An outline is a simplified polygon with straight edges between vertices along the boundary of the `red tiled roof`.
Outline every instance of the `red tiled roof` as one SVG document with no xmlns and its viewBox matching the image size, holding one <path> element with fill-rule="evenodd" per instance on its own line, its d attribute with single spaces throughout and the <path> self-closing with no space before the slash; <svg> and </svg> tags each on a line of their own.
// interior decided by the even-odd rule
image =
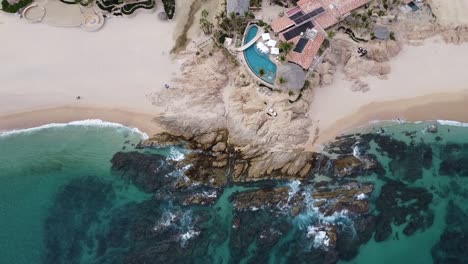
<svg viewBox="0 0 468 264">
<path fill-rule="evenodd" d="M 299 0 L 297 3 L 298 6 L 285 13 L 291 15 L 297 12 L 298 7 L 305 13 L 310 12 L 320 7 L 324 8 L 325 12 L 315 17 L 313 20 L 314 25 L 321 28 L 326 29 L 338 23 L 339 19 L 348 13 L 370 2 L 370 0 Z M 309 68 L 312 62 L 325 38 L 325 36 L 320 32 L 315 39 L 308 42 L 301 53 L 299 53 L 292 51 L 288 56 L 288 60 L 299 65 L 305 69 Z M 272 22 L 271 25 L 276 34 L 295 24 L 288 16 L 284 16 Z M 300 35 L 290 40 L 290 41 L 296 44 L 301 37 Z M 285 39 L 282 33 L 280 36 L 280 40 L 284 41 Z"/>
<path fill-rule="evenodd" d="M 322 6 L 321 2 L 318 0 L 302 0 L 297 2 L 298 6 L 302 9 L 304 13 L 308 13 Z"/>
<path fill-rule="evenodd" d="M 292 51 L 288 54 L 287 59 L 289 61 L 293 63 L 295 63 L 299 65 L 304 69 L 309 69 L 313 61 L 325 38 L 323 34 L 320 33 L 319 32 L 314 40 L 309 40 L 305 47 L 304 48 L 301 53 L 296 52 Z M 299 39 L 301 37 L 297 37 L 292 40 L 295 40 L 295 44 Z"/>
<path fill-rule="evenodd" d="M 350 12 L 370 2 L 370 0 L 348 0 L 346 1 L 342 1 L 338 6 L 339 12 L 340 10 L 341 15 L 345 15 L 345 14 Z"/>
<path fill-rule="evenodd" d="M 274 32 L 277 33 L 293 25 L 294 25 L 294 23 L 291 19 L 286 16 L 284 16 L 272 21 L 270 25 Z"/>
</svg>

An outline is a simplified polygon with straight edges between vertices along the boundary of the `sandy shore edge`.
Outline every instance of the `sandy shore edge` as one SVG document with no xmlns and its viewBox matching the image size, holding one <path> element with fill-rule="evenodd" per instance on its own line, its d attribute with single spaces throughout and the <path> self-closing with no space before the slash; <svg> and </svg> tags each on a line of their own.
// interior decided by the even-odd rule
<svg viewBox="0 0 468 264">
<path fill-rule="evenodd" d="M 151 115 L 144 113 L 139 113 L 116 109 L 97 108 L 89 107 L 75 107 L 65 106 L 60 107 L 24 112 L 0 116 L 0 131 L 9 131 L 19 129 L 31 128 L 53 123 L 65 123 L 82 120 L 91 119 L 98 119 L 109 122 L 118 123 L 128 127 L 136 128 L 150 136 L 161 132 L 164 130 L 152 119 L 157 115 Z"/>
<path fill-rule="evenodd" d="M 468 109 L 467 105 L 468 99 L 468 91 L 462 91 L 458 93 L 441 93 L 406 99 L 392 101 L 378 102 L 373 102 L 362 107 L 356 112 L 352 113 L 346 117 L 338 120 L 331 126 L 320 132 L 320 136 L 313 146 L 309 146 L 309 149 L 318 151 L 328 142 L 334 139 L 335 137 L 349 133 L 352 129 L 368 126 L 372 123 L 378 121 L 398 120 L 412 122 L 420 121 L 443 120 L 448 120 L 468 123 Z"/>
</svg>

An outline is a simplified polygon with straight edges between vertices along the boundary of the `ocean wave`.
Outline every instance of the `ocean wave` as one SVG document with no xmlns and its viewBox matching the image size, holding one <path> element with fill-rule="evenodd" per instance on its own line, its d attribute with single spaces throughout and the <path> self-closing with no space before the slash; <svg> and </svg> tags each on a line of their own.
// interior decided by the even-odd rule
<svg viewBox="0 0 468 264">
<path fill-rule="evenodd" d="M 58 128 L 72 126 L 79 126 L 102 127 L 125 128 L 134 133 L 140 134 L 144 140 L 149 138 L 147 134 L 141 131 L 137 128 L 128 127 L 118 123 L 108 122 L 98 119 L 87 119 L 85 120 L 74 121 L 67 123 L 52 123 L 36 127 L 30 128 L 5 131 L 0 132 L 0 136 L 7 136 L 25 133 L 29 133 L 46 129 L 53 128 Z"/>
<path fill-rule="evenodd" d="M 175 147 L 170 147 L 170 154 L 168 158 L 168 160 L 176 161 L 180 161 L 184 159 L 185 155 L 181 150 Z"/>
<path fill-rule="evenodd" d="M 441 125 L 451 126 L 464 127 L 468 127 L 468 123 L 464 123 L 456 121 L 446 120 L 437 120 L 437 123 Z"/>
</svg>

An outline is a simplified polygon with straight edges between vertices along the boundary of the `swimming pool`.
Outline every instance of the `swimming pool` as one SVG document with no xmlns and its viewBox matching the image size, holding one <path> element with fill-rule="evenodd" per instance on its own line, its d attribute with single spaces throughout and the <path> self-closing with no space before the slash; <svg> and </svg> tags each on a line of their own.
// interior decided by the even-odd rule
<svg viewBox="0 0 468 264">
<path fill-rule="evenodd" d="M 264 54 L 258 51 L 255 44 L 254 44 L 248 48 L 244 51 L 244 55 L 247 63 L 252 71 L 260 78 L 266 82 L 272 84 L 274 84 L 276 76 L 277 67 L 274 63 L 269 60 L 268 54 Z M 247 33 L 243 44 L 247 43 L 255 37 L 259 29 L 257 25 L 252 25 L 247 29 Z M 260 69 L 263 69 L 265 72 L 265 76 L 260 76 Z"/>
</svg>

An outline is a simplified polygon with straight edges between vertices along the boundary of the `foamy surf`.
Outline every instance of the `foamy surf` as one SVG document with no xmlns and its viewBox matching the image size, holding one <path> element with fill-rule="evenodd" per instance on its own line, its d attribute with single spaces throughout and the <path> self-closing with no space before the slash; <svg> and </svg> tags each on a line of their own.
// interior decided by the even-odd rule
<svg viewBox="0 0 468 264">
<path fill-rule="evenodd" d="M 464 123 L 456 121 L 446 120 L 437 120 L 437 123 L 441 125 L 451 126 L 464 127 L 468 127 L 468 123 Z"/>
<path fill-rule="evenodd" d="M 147 134 L 141 131 L 137 128 L 128 127 L 118 123 L 108 122 L 98 119 L 87 119 L 85 120 L 74 121 L 67 123 L 52 123 L 36 127 L 23 129 L 19 129 L 7 131 L 0 132 L 0 136 L 8 136 L 25 133 L 29 133 L 52 128 L 59 128 L 73 126 L 103 127 L 122 128 L 130 130 L 133 133 L 140 134 L 143 139 L 148 139 L 149 137 Z"/>
</svg>

